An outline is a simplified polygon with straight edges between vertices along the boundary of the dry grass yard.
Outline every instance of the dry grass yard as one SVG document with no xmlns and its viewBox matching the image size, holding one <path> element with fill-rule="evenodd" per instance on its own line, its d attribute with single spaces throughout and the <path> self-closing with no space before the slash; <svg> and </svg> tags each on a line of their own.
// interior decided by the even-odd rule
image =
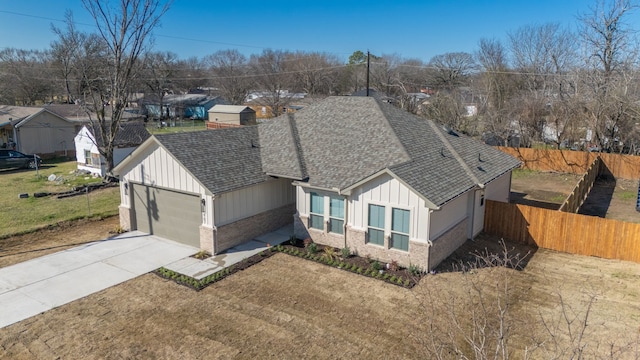
<svg viewBox="0 0 640 360">
<path fill-rule="evenodd" d="M 444 272 L 426 276 L 412 291 L 284 254 L 277 254 L 254 266 L 197 292 L 150 273 L 0 330 L 0 358 L 31 359 L 80 358 L 86 359 L 121 358 L 180 359 L 329 358 L 433 358 L 456 359 L 454 342 L 470 358 L 475 358 L 464 337 L 484 328 L 488 350 L 493 354 L 501 317 L 512 358 L 523 359 L 526 351 L 532 359 L 549 359 L 554 353 L 569 359 L 572 349 L 582 349 L 585 358 L 636 359 L 640 321 L 640 264 L 564 254 L 540 250 L 529 255 L 524 271 L 501 268 L 487 268 L 465 272 Z M 462 258 L 474 249 L 495 248 L 496 239 L 483 237 L 459 251 L 456 258 Z M 498 316 L 499 305 L 509 304 L 505 317 Z M 520 247 L 514 251 L 524 253 L 532 249 Z M 588 311 L 587 327 L 582 326 Z M 54 239 L 63 233 L 47 237 Z M 48 247 L 44 241 L 39 246 Z"/>
</svg>

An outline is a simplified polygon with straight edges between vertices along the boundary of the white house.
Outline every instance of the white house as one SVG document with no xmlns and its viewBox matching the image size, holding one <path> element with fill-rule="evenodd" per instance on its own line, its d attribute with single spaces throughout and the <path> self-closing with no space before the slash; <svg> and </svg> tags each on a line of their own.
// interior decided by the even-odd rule
<svg viewBox="0 0 640 360">
<path fill-rule="evenodd" d="M 85 170 L 102 177 L 106 175 L 106 163 L 104 157 L 100 155 L 97 145 L 103 140 L 99 137 L 97 141 L 92 128 L 90 125 L 84 125 L 74 138 L 76 152 L 77 168 L 80 170 Z M 120 128 L 117 133 L 114 144 L 113 157 L 114 166 L 118 164 L 138 146 L 151 136 L 141 122 L 132 122 L 130 123 L 121 123 Z"/>
<path fill-rule="evenodd" d="M 121 176 L 121 223 L 124 228 L 137 229 L 194 245 L 216 253 L 293 221 L 296 236 L 340 248 L 346 247 L 362 256 L 432 269 L 465 241 L 477 235 L 483 228 L 485 199 L 508 201 L 512 169 L 520 165 L 515 158 L 467 137 L 441 127 L 433 122 L 410 114 L 372 97 L 332 97 L 297 112 L 277 118 L 267 124 L 197 133 L 157 136 L 148 140 L 113 170 Z"/>
</svg>

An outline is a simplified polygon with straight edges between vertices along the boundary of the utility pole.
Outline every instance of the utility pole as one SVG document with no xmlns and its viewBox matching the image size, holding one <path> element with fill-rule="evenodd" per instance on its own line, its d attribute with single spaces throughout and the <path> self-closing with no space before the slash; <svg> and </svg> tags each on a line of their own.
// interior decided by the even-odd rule
<svg viewBox="0 0 640 360">
<path fill-rule="evenodd" d="M 367 65 L 366 84 L 366 96 L 369 97 L 369 86 L 370 88 L 369 82 L 370 64 L 370 53 L 368 49 L 367 54 Z"/>
</svg>

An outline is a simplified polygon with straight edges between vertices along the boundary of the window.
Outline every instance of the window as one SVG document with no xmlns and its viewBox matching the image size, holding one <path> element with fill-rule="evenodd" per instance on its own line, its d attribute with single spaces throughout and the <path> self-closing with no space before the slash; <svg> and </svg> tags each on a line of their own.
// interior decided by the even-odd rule
<svg viewBox="0 0 640 360">
<path fill-rule="evenodd" d="M 368 242 L 374 244 L 380 245 L 384 245 L 384 238 L 385 216 L 385 207 L 383 206 L 374 205 L 370 204 L 368 214 Z"/>
<path fill-rule="evenodd" d="M 90 150 L 85 150 L 84 152 L 85 160 L 85 164 L 88 165 L 92 165 L 92 159 Z"/>
<path fill-rule="evenodd" d="M 406 210 L 393 208 L 392 213 L 391 244 L 390 245 L 391 248 L 408 251 L 409 233 L 409 221 L 410 211 Z"/>
<path fill-rule="evenodd" d="M 338 234 L 344 234 L 344 199 L 337 197 L 332 196 L 330 199 L 330 211 L 329 226 L 330 232 Z"/>
<path fill-rule="evenodd" d="M 320 230 L 324 230 L 324 197 L 315 193 L 311 193 L 310 196 L 311 203 L 310 206 L 310 220 L 309 227 Z"/>
</svg>

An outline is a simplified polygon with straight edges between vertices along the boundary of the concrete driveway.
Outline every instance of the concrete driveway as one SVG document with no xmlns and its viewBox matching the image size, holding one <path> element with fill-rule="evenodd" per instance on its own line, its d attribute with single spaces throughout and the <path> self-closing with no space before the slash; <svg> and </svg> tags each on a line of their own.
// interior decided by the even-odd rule
<svg viewBox="0 0 640 360">
<path fill-rule="evenodd" d="M 196 253 L 199 249 L 143 233 L 134 231 L 107 240 L 97 241 L 0 269 L 0 328 L 1 328 L 131 279 Z"/>
</svg>

